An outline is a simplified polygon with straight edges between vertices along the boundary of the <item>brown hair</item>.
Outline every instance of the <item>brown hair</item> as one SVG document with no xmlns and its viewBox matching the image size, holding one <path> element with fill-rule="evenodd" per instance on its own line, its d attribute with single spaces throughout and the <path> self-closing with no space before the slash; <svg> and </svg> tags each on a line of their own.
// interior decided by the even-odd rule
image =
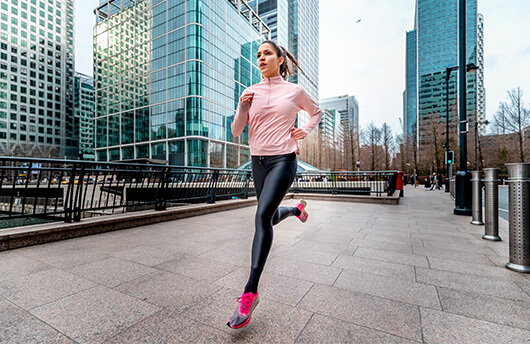
<svg viewBox="0 0 530 344">
<path fill-rule="evenodd" d="M 305 74 L 300 67 L 297 60 L 295 58 L 287 49 L 280 45 L 276 42 L 271 40 L 266 40 L 261 43 L 260 46 L 267 43 L 273 46 L 278 58 L 283 57 L 284 61 L 280 66 L 280 74 L 284 80 L 296 73 L 295 66 L 304 76 Z"/>
</svg>

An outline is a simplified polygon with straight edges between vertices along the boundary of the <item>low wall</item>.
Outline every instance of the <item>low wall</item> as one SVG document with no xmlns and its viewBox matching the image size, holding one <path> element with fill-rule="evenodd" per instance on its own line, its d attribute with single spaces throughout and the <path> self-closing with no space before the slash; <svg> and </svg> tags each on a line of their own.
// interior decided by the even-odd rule
<svg viewBox="0 0 530 344">
<path fill-rule="evenodd" d="M 248 199 L 234 199 L 218 201 L 214 204 L 196 204 L 179 206 L 163 211 L 143 211 L 84 219 L 80 222 L 69 223 L 59 222 L 11 228 L 0 230 L 0 251 L 41 244 L 60 240 L 141 226 L 207 214 L 256 205 L 258 200 L 253 197 Z M 375 197 L 367 196 L 311 194 L 312 193 L 295 194 L 291 193 L 286 195 L 286 199 L 299 198 L 319 200 L 387 204 L 399 204 L 399 195 Z"/>
</svg>

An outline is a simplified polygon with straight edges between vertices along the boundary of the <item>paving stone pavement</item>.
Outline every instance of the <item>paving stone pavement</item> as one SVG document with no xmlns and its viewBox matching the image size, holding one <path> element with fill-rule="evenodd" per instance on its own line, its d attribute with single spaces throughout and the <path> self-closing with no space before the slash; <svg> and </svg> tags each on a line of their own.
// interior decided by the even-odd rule
<svg viewBox="0 0 530 344">
<path fill-rule="evenodd" d="M 446 192 L 407 187 L 399 205 L 387 205 L 318 201 L 308 201 L 309 221 L 304 225 L 295 218 L 288 219 L 275 227 L 274 243 L 260 285 L 260 302 L 249 325 L 241 330 L 232 330 L 225 324 L 248 277 L 255 207 L 251 207 L 8 251 L 0 253 L 0 343 L 445 343 L 530 343 L 530 276 L 513 272 L 504 268 L 508 255 L 507 222 L 501 219 L 501 243 L 482 240 L 484 226 L 471 226 L 469 217 L 451 215 L 454 204 Z M 287 200 L 284 205 L 295 206 L 296 200 Z"/>
</svg>

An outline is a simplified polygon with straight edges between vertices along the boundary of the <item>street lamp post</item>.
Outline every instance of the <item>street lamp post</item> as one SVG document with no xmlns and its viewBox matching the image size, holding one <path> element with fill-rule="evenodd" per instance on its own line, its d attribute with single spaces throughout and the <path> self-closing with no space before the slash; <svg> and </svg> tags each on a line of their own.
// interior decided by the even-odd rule
<svg viewBox="0 0 530 344">
<path fill-rule="evenodd" d="M 458 69 L 458 65 L 453 67 L 447 67 L 445 76 L 446 86 L 446 134 L 445 132 L 446 137 L 446 141 L 445 145 L 446 151 L 446 157 L 448 156 L 449 148 L 449 81 L 451 72 Z M 446 173 L 445 192 L 450 192 L 450 187 L 451 169 L 451 164 L 446 161 L 447 165 L 446 166 Z"/>
<path fill-rule="evenodd" d="M 466 77 L 467 71 L 473 71 L 478 68 L 473 65 L 466 65 L 466 0 L 458 0 L 458 50 L 459 72 L 459 134 L 460 156 L 460 168 L 455 179 L 455 207 L 453 211 L 455 215 L 472 215 L 472 204 L 471 173 L 468 169 L 467 164 L 467 136 L 468 128 L 466 90 Z"/>
</svg>

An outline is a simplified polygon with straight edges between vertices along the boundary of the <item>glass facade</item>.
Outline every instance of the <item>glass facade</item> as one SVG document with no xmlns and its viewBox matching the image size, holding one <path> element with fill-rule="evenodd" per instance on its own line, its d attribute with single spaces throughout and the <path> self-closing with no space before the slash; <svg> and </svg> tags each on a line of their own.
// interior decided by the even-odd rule
<svg viewBox="0 0 530 344">
<path fill-rule="evenodd" d="M 416 126 L 417 122 L 416 120 L 417 116 L 417 58 L 416 54 L 417 52 L 416 48 L 417 44 L 416 39 L 416 30 L 413 30 L 406 33 L 406 86 L 405 99 L 406 103 L 404 120 L 405 126 L 404 130 L 411 138 L 417 130 Z"/>
<path fill-rule="evenodd" d="M 358 147 L 359 147 L 359 104 L 355 96 L 342 95 L 344 96 L 340 96 L 327 98 L 319 100 L 319 105 L 322 109 L 331 110 L 335 110 L 340 116 L 340 123 L 342 124 L 342 128 L 344 143 L 343 147 L 346 152 L 351 152 L 351 147 L 352 143 Z"/>
<path fill-rule="evenodd" d="M 0 154 L 7 155 L 45 157 L 77 158 L 78 141 L 75 135 L 75 119 L 73 115 L 74 74 L 73 9 L 73 0 L 2 0 L 0 10 Z"/>
<path fill-rule="evenodd" d="M 417 0 L 416 7 L 415 29 L 407 33 L 406 68 L 407 72 L 406 91 L 406 106 L 405 121 L 408 133 L 412 134 L 413 128 L 417 125 L 419 144 L 429 139 L 425 134 L 424 127 L 431 121 L 445 122 L 446 112 L 446 68 L 458 66 L 458 25 L 457 0 Z M 466 1 L 466 63 L 475 65 L 479 67 L 480 73 L 468 73 L 466 77 L 467 83 L 467 114 L 470 124 L 484 119 L 484 98 L 479 96 L 484 94 L 483 75 L 483 50 L 481 49 L 483 37 L 479 33 L 479 16 L 477 12 L 477 0 Z M 453 127 L 458 120 L 457 109 L 457 71 L 453 71 L 449 80 L 449 117 Z"/>
<path fill-rule="evenodd" d="M 94 161 L 95 159 L 94 142 L 95 144 L 94 131 L 95 103 L 93 79 L 92 77 L 77 72 L 75 75 L 74 100 L 74 106 L 76 125 L 76 136 L 78 137 L 79 145 L 79 159 Z"/>
<path fill-rule="evenodd" d="M 251 0 L 247 2 L 252 8 L 265 22 L 271 30 L 271 37 L 289 50 L 297 59 L 301 68 L 305 74 L 299 73 L 290 78 L 291 82 L 297 83 L 304 87 L 310 96 L 317 100 L 318 96 L 319 58 L 319 5 L 318 0 Z M 307 116 L 300 116 L 300 126 L 309 118 Z"/>
<path fill-rule="evenodd" d="M 289 0 L 248 0 L 248 4 L 267 25 L 271 31 L 271 39 L 277 41 L 281 45 L 288 48 L 289 42 L 288 36 L 289 4 Z"/>
<path fill-rule="evenodd" d="M 260 42 L 270 37 L 270 30 L 247 6 L 240 13 L 235 0 L 146 0 L 134 2 L 123 0 L 103 2 L 97 10 L 98 20 L 94 33 L 94 71 L 96 98 L 96 159 L 105 161 L 143 158 L 164 160 L 176 165 L 222 167 L 236 167 L 250 159 L 247 132 L 237 138 L 233 137 L 230 129 L 239 97 L 243 90 L 261 79 L 255 56 Z"/>
<path fill-rule="evenodd" d="M 343 130 L 343 125 L 340 112 L 335 109 L 328 109 L 324 108 L 322 111 L 322 119 L 318 126 L 321 141 L 325 146 L 329 147 L 333 147 L 339 151 L 344 153 L 344 148 L 345 142 Z"/>
<path fill-rule="evenodd" d="M 305 72 L 296 74 L 295 81 L 306 89 L 309 95 L 318 100 L 319 88 L 319 4 L 318 0 L 290 0 L 289 15 L 289 48 L 297 59 L 301 68 Z"/>
</svg>

